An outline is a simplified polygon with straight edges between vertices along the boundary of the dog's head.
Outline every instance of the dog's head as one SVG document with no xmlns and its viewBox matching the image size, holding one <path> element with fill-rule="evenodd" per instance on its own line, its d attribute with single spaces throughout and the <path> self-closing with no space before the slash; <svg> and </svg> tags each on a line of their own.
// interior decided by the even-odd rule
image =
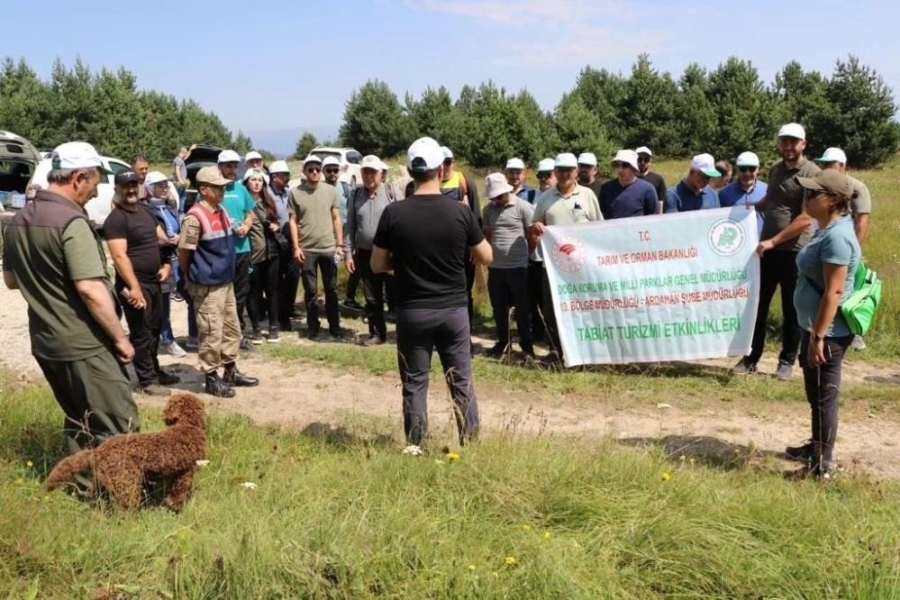
<svg viewBox="0 0 900 600">
<path fill-rule="evenodd" d="M 178 393 L 171 397 L 163 412 L 164 423 L 168 426 L 172 426 L 177 424 L 191 426 L 206 430 L 206 418 L 204 406 L 200 399 L 196 395 L 189 393 Z"/>
</svg>

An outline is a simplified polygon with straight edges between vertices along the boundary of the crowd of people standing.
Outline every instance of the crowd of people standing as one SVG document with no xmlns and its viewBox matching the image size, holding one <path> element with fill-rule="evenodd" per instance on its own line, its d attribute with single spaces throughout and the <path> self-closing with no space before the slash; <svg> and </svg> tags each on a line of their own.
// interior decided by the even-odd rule
<svg viewBox="0 0 900 600">
<path fill-rule="evenodd" d="M 849 293 L 868 227 L 871 199 L 864 185 L 846 175 L 846 156 L 832 147 L 816 162 L 805 159 L 805 132 L 799 124 L 787 124 L 778 133 L 781 160 L 771 167 L 768 183 L 759 181 L 760 158 L 749 150 L 737 156 L 734 182 L 731 164 L 704 153 L 692 158 L 686 177 L 670 188 L 653 168 L 653 152 L 646 147 L 619 150 L 610 162 L 616 177 L 603 182 L 594 153 L 566 153 L 540 161 L 535 170 L 538 188 L 527 185 L 529 168 L 516 156 L 485 180 L 486 203 L 482 208 L 477 184 L 455 167 L 452 150 L 427 137 L 416 141 L 408 152 L 409 184 L 400 188 L 387 182 L 388 166 L 377 156 L 363 157 L 359 188 L 339 181 L 337 159 L 311 155 L 302 162 L 302 182 L 290 188 L 291 171 L 284 160 L 266 166 L 260 153 L 220 152 L 216 166 L 201 168 L 190 182 L 185 162 L 191 151 L 184 147 L 174 161 L 172 177 L 151 171 L 143 158 L 115 177 L 114 208 L 103 228 L 116 273 L 114 286 L 106 285 L 104 248 L 79 209 L 94 195 L 101 164 L 93 147 L 76 141 L 55 149 L 49 190 L 41 190 L 11 224 L 5 236 L 3 270 L 7 286 L 20 289 L 29 301 L 33 350 L 67 416 L 66 430 L 74 447 L 82 445 L 85 427 L 97 438 L 138 427 L 137 412 L 121 366 L 133 361 L 140 394 L 163 395 L 179 378 L 159 367 L 158 352 L 186 356 L 172 332 L 171 303 L 182 299 L 188 305 L 188 350 L 197 350 L 206 393 L 225 398 L 260 381 L 237 370 L 240 352 L 262 343 L 278 343 L 294 326 L 296 292 L 302 283 L 306 338 L 315 341 L 343 341 L 337 274 L 342 265 L 350 275 L 344 307 L 354 308 L 357 286 L 362 286 L 368 334 L 360 343 L 371 347 L 388 342 L 386 304 L 395 312 L 398 361 L 403 387 L 404 426 L 411 453 L 419 453 L 428 428 L 426 403 L 432 352 L 437 349 L 454 399 L 461 444 L 478 435 L 479 417 L 472 377 L 473 286 L 478 263 L 488 267 L 487 289 L 496 324 L 496 342 L 486 354 L 498 358 L 511 355 L 514 323 L 524 362 L 536 362 L 535 344 L 546 342 L 549 362 L 560 362 L 562 349 L 539 242 L 547 227 L 742 205 L 758 210 L 762 282 L 752 350 L 733 370 L 738 374 L 754 373 L 764 350 L 767 318 L 774 291 L 780 286 L 784 316 L 777 378 L 787 381 L 799 353 L 814 425 L 811 443 L 788 450 L 796 458 L 814 462 L 817 472 L 830 473 L 836 428 L 841 357 L 854 340 L 836 308 Z M 320 325 L 319 285 L 324 290 L 325 334 Z M 187 208 L 184 190 L 191 183 L 198 200 Z M 127 337 L 118 321 L 122 314 L 129 325 Z M 30 259 L 37 247 L 43 262 Z"/>
</svg>

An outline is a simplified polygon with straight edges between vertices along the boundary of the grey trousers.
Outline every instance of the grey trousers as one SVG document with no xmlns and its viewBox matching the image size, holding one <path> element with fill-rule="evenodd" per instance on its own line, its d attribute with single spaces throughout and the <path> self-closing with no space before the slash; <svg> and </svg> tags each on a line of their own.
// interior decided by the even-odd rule
<svg viewBox="0 0 900 600">
<path fill-rule="evenodd" d="M 397 337 L 398 363 L 402 384 L 404 427 L 408 444 L 421 445 L 428 432 L 427 402 L 432 354 L 437 349 L 452 398 L 458 429 L 460 445 L 477 436 L 479 424 L 478 406 L 472 378 L 472 366 L 470 348 L 471 339 L 467 306 L 457 308 L 437 309 L 410 309 L 400 308 L 397 313 Z"/>
<path fill-rule="evenodd" d="M 510 309 L 515 309 L 515 320 L 522 350 L 527 353 L 533 353 L 533 348 L 527 282 L 527 269 L 523 267 L 511 269 L 489 269 L 488 286 L 489 296 L 496 324 L 498 343 L 504 347 L 510 345 Z"/>
</svg>

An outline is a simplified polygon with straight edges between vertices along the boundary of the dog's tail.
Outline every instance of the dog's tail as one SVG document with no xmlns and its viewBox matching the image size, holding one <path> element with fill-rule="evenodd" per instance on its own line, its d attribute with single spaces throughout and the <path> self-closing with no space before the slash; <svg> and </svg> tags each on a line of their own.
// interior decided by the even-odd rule
<svg viewBox="0 0 900 600">
<path fill-rule="evenodd" d="M 84 450 L 65 458 L 58 463 L 50 474 L 45 482 L 48 490 L 54 490 L 71 481 L 79 474 L 90 468 L 92 460 L 92 450 Z"/>
</svg>

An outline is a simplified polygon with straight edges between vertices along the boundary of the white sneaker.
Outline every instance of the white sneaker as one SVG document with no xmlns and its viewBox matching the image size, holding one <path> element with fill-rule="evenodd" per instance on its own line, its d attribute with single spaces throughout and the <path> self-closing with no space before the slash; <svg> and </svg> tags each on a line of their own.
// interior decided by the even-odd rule
<svg viewBox="0 0 900 600">
<path fill-rule="evenodd" d="M 173 341 L 171 344 L 165 345 L 163 347 L 168 354 L 176 358 L 184 358 L 187 354 L 185 350 L 178 345 L 178 343 Z"/>
<path fill-rule="evenodd" d="M 420 446 L 416 445 L 409 445 L 402 450 L 402 455 L 420 456 L 424 455 L 424 451 Z"/>
</svg>

